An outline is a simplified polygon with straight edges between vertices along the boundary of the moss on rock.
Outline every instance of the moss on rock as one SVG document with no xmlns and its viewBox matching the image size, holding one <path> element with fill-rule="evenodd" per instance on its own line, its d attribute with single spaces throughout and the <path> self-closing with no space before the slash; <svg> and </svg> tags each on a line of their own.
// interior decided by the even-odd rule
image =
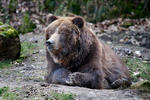
<svg viewBox="0 0 150 100">
<path fill-rule="evenodd" d="M 0 21 L 0 25 L 3 25 L 2 21 L 1 23 Z"/>
<path fill-rule="evenodd" d="M 18 36 L 18 32 L 11 26 L 7 24 L 2 24 L 4 23 L 0 22 L 0 35 L 4 36 L 5 37 L 9 38 L 13 37 L 13 38 Z"/>
<path fill-rule="evenodd" d="M 11 26 L 7 24 L 2 24 L 4 23 L 0 22 L 0 61 L 8 59 L 12 59 L 12 60 L 16 59 L 20 56 L 20 52 L 21 48 L 19 36 L 17 31 Z"/>
</svg>

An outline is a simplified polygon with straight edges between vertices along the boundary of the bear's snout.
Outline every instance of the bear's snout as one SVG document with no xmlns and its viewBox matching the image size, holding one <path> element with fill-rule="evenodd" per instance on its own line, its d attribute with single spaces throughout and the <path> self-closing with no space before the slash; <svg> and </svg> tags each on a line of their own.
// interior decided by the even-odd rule
<svg viewBox="0 0 150 100">
<path fill-rule="evenodd" d="M 47 40 L 46 43 L 47 48 L 50 50 L 52 50 L 54 46 L 54 42 L 50 40 Z"/>
</svg>

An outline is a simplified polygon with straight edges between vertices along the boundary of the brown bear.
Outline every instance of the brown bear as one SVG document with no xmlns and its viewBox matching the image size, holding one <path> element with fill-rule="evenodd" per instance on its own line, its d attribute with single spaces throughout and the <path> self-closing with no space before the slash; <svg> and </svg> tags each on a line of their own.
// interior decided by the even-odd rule
<svg viewBox="0 0 150 100">
<path fill-rule="evenodd" d="M 112 88 L 117 88 L 131 85 L 131 82 L 128 69 L 127 68 L 122 62 L 118 56 L 113 52 L 113 50 L 103 43 L 104 42 L 99 41 L 95 34 L 88 29 L 90 28 L 87 27 L 83 18 L 79 16 L 71 17 L 66 17 L 52 16 L 47 20 L 49 20 L 49 24 L 50 23 L 46 29 L 46 55 L 48 64 L 47 67 L 48 72 L 47 73 L 46 80 L 48 83 L 61 84 L 77 86 L 86 87 L 95 89 Z"/>
</svg>

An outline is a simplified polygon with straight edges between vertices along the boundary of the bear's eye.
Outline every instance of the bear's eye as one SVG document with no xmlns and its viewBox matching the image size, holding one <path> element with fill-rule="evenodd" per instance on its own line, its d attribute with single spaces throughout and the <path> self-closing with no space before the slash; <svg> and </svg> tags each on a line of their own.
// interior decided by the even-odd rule
<svg viewBox="0 0 150 100">
<path fill-rule="evenodd" d="M 59 34 L 65 34 L 65 32 L 59 32 Z"/>
<path fill-rule="evenodd" d="M 47 33 L 46 35 L 46 40 L 50 39 L 49 38 L 49 35 Z"/>
</svg>

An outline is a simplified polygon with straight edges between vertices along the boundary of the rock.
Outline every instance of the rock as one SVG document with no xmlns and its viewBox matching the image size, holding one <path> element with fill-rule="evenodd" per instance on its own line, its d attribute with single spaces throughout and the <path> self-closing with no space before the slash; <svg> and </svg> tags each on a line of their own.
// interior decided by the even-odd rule
<svg viewBox="0 0 150 100">
<path fill-rule="evenodd" d="M 127 28 L 134 25 L 133 24 L 131 21 L 127 21 L 125 22 L 119 26 Z"/>
<path fill-rule="evenodd" d="M 133 72 L 133 76 L 137 76 L 141 73 L 138 71 L 137 72 Z"/>
<path fill-rule="evenodd" d="M 134 52 L 135 56 L 140 57 L 141 57 L 141 51 L 136 51 Z"/>
<path fill-rule="evenodd" d="M 150 52 L 143 54 L 142 55 L 143 60 L 150 61 Z"/>
<path fill-rule="evenodd" d="M 133 56 L 133 51 L 127 48 L 120 48 L 114 47 L 116 48 L 113 48 L 116 53 L 121 56 Z"/>
<path fill-rule="evenodd" d="M 144 47 L 149 48 L 150 50 L 150 35 L 147 35 L 147 37 L 142 39 L 141 45 Z"/>
<path fill-rule="evenodd" d="M 130 40 L 133 45 L 135 45 L 139 46 L 139 42 L 132 36 Z"/>
<path fill-rule="evenodd" d="M 131 43 L 130 40 L 129 42 L 130 38 L 129 36 L 124 36 L 123 38 L 119 40 L 120 43 L 131 44 Z"/>
<path fill-rule="evenodd" d="M 97 38 L 99 38 L 106 41 L 112 41 L 112 40 L 111 36 L 105 33 L 101 34 L 96 35 L 99 37 Z"/>
<path fill-rule="evenodd" d="M 5 24 L 1 24 L 0 27 L 0 60 L 9 59 L 15 59 L 19 57 L 20 55 L 20 48 L 21 50 L 20 40 L 18 34 L 18 33 L 15 29 L 10 26 Z"/>
<path fill-rule="evenodd" d="M 13 38 L 7 38 L 0 35 L 0 60 L 9 59 L 15 59 L 19 57 L 20 55 L 20 49 L 21 49 L 19 37 Z"/>
</svg>

